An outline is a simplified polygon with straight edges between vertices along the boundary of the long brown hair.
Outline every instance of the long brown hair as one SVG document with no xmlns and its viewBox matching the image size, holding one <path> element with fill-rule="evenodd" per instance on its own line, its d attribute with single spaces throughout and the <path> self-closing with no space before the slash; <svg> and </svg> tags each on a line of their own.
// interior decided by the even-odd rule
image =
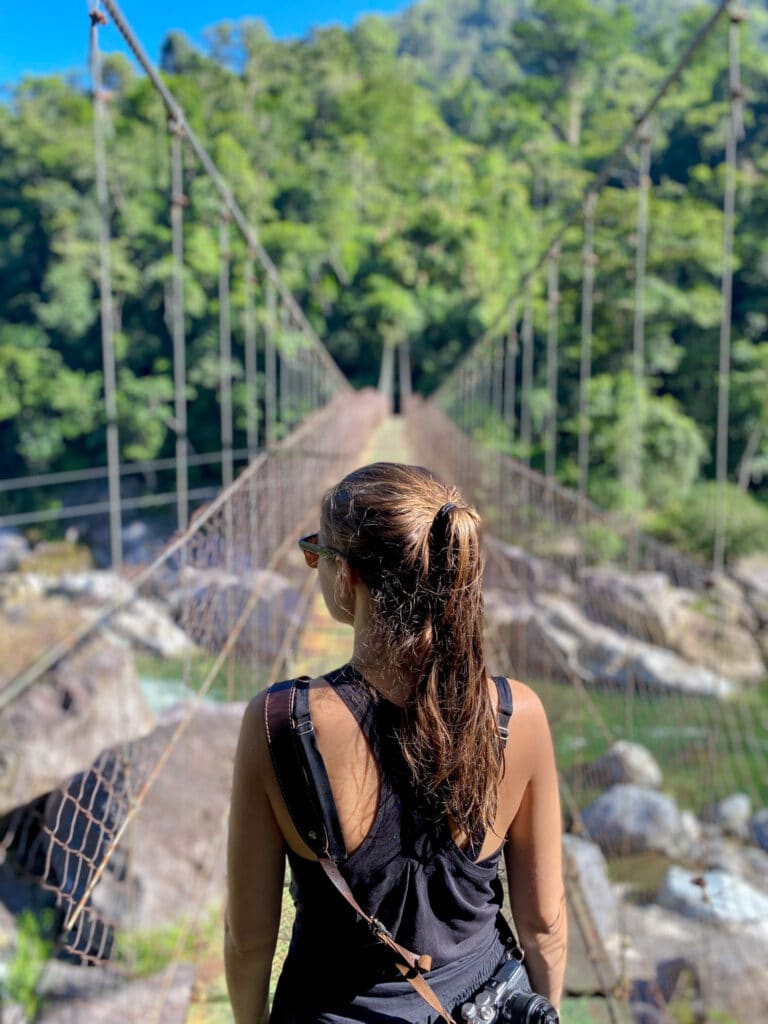
<svg viewBox="0 0 768 1024">
<path fill-rule="evenodd" d="M 482 559 L 479 517 L 454 487 L 447 486 L 422 467 L 380 462 L 355 470 L 325 494 L 322 505 L 322 523 L 330 545 L 341 551 L 371 592 L 375 629 L 381 631 L 395 663 L 412 669 L 419 675 L 415 695 L 407 707 L 399 739 L 416 790 L 426 808 L 437 818 L 448 816 L 458 830 L 474 842 L 479 841 L 495 821 L 498 782 L 502 766 L 502 750 L 487 682 L 483 645 Z"/>
</svg>

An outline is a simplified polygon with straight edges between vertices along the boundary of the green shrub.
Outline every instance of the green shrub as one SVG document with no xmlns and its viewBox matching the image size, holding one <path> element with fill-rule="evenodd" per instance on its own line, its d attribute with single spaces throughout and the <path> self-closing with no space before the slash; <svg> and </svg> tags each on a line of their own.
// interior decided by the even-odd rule
<svg viewBox="0 0 768 1024">
<path fill-rule="evenodd" d="M 712 556 L 718 513 L 718 488 L 716 483 L 710 481 L 696 484 L 688 492 L 649 516 L 644 526 L 647 531 L 683 550 L 707 560 Z M 734 485 L 728 483 L 724 488 L 725 520 L 725 542 L 726 558 L 731 561 L 742 555 L 757 551 L 768 551 L 768 509 L 750 495 Z"/>
<path fill-rule="evenodd" d="M 8 966 L 5 987 L 8 1000 L 21 1006 L 27 1020 L 35 1020 L 41 1008 L 42 1001 L 38 991 L 39 983 L 52 948 L 52 941 L 50 937 L 52 922 L 52 911 L 45 912 L 38 916 L 28 911 L 21 914 L 17 921 L 16 947 Z"/>
</svg>

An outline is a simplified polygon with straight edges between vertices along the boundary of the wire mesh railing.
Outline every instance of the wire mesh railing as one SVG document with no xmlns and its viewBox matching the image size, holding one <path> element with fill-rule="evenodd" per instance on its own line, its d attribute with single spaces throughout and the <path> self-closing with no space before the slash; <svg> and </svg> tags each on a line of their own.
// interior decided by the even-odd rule
<svg viewBox="0 0 768 1024">
<path fill-rule="evenodd" d="M 707 1021 L 723 1013 L 736 1022 L 760 1019 L 768 1008 L 761 915 L 766 858 L 754 830 L 768 798 L 768 671 L 760 642 L 767 611 L 743 584 L 638 533 L 625 519 L 610 517 L 583 497 L 459 429 L 435 404 L 412 399 L 408 408 L 408 428 L 418 459 L 460 487 L 482 512 L 487 535 L 486 618 L 489 670 L 511 674 L 532 685 L 547 707 L 557 753 L 567 828 L 566 863 L 574 899 L 574 930 L 587 944 L 588 961 L 568 976 L 571 991 L 596 989 L 616 1005 L 640 1014 L 644 998 L 656 1014 L 697 1013 Z M 731 976 L 743 978 L 737 992 L 722 993 L 718 978 L 723 941 L 727 941 Z M 658 987 L 665 970 L 677 979 Z"/>
<path fill-rule="evenodd" d="M 249 698 L 268 681 L 289 672 L 313 581 L 293 543 L 301 531 L 315 527 L 322 490 L 354 466 L 369 435 L 385 414 L 384 400 L 373 391 L 339 397 L 252 464 L 170 544 L 162 555 L 83 620 L 56 647 L 42 652 L 0 688 L 3 754 L 8 772 L 2 791 L 0 830 L 4 886 L 31 910 L 49 909 L 47 928 L 52 954 L 71 963 L 103 968 L 104 987 L 135 974 L 141 934 L 157 925 L 156 903 L 173 906 L 176 945 L 183 945 L 201 912 L 199 887 L 211 898 L 221 897 L 221 845 L 231 760 L 243 705 L 230 703 Z M 119 617 L 151 602 L 164 604 L 189 642 L 169 666 L 189 699 L 151 726 L 135 676 L 119 671 L 121 645 L 113 641 Z M 77 741 L 81 768 L 40 791 L 42 775 L 29 763 L 34 751 L 23 732 L 45 705 L 51 729 L 68 718 L 74 732 L 92 729 L 90 766 L 81 767 L 88 740 Z M 107 675 L 100 680 L 101 695 L 83 675 L 89 657 L 106 645 Z M 177 856 L 193 857 L 195 886 L 173 867 Z M 219 785 L 219 805 L 204 805 L 211 784 Z M 50 775 L 66 760 L 60 755 L 47 766 Z M 150 837 L 146 828 L 147 805 L 155 826 Z M 161 992 L 153 1011 L 163 1021 Z M 161 877 L 154 887 L 145 880 L 154 872 Z M 157 858 L 166 858 L 169 868 L 157 870 Z M 94 724 L 94 705 L 104 699 Z"/>
</svg>

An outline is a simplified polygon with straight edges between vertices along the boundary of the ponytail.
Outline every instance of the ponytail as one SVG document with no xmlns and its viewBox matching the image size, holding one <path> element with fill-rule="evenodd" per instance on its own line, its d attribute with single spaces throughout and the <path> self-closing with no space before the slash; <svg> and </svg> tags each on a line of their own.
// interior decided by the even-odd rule
<svg viewBox="0 0 768 1024">
<path fill-rule="evenodd" d="M 378 463 L 353 471 L 323 498 L 323 527 L 333 547 L 342 552 L 370 591 L 374 624 L 392 655 L 394 664 L 411 666 L 419 676 L 414 695 L 406 708 L 398 739 L 417 795 L 426 813 L 436 821 L 449 820 L 453 829 L 476 844 L 495 823 L 498 784 L 503 764 L 502 748 L 488 686 L 483 649 L 482 560 L 479 517 L 474 509 L 462 503 L 457 490 L 443 484 L 424 468 L 390 463 Z"/>
<path fill-rule="evenodd" d="M 480 551 L 479 520 L 475 510 L 452 501 L 441 506 L 431 524 L 423 563 L 422 584 L 428 606 L 428 640 L 424 667 L 399 740 L 418 790 L 437 817 L 448 816 L 455 828 L 472 842 L 479 843 L 495 821 L 498 780 L 501 772 L 502 749 L 488 688 L 483 646 L 482 556 Z"/>
</svg>

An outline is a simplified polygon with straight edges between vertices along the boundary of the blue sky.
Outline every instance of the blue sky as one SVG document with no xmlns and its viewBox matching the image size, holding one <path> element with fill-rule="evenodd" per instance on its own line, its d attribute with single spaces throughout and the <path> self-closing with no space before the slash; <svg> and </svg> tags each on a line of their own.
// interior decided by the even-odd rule
<svg viewBox="0 0 768 1024">
<path fill-rule="evenodd" d="M 221 21 L 252 17 L 264 18 L 275 37 L 302 36 L 313 26 L 335 23 L 350 25 L 362 14 L 373 12 L 390 14 L 410 6 L 405 0 L 316 0 L 259 0 L 249 3 L 242 0 L 162 0 L 119 0 L 120 8 L 152 59 L 157 60 L 162 39 L 170 29 L 182 29 L 194 42 L 200 42 L 200 32 L 207 26 Z M 85 69 L 88 31 L 88 0 L 0 0 L 0 83 L 13 83 L 25 74 L 40 74 Z M 121 49 L 119 33 L 110 26 L 101 30 L 101 45 L 104 50 Z"/>
</svg>

